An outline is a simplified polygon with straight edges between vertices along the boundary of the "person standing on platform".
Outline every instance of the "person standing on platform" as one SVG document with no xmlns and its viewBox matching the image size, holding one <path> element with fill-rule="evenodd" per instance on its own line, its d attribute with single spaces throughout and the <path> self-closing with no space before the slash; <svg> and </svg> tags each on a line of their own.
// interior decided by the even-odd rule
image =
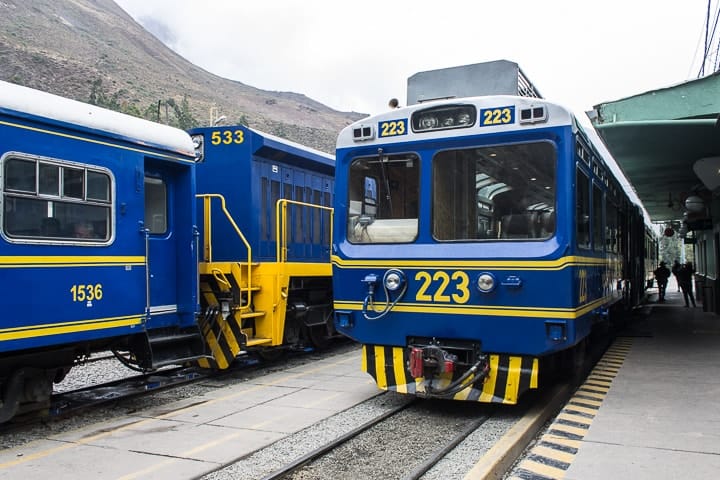
<svg viewBox="0 0 720 480">
<path fill-rule="evenodd" d="M 658 284 L 658 302 L 664 302 L 666 289 L 667 285 L 671 272 L 666 266 L 666 262 L 661 261 L 658 268 L 653 271 L 654 275 Z"/>
<path fill-rule="evenodd" d="M 673 265 L 671 269 L 672 273 L 675 277 L 677 284 L 677 291 L 679 292 L 681 291 L 680 286 L 678 275 L 678 273 L 681 267 L 681 265 L 677 259 L 676 259 L 673 264 Z"/>
<path fill-rule="evenodd" d="M 694 270 L 692 262 L 688 262 L 680 268 L 677 275 L 678 282 L 683 293 L 685 303 L 685 307 L 689 307 L 689 299 L 691 302 L 693 307 L 696 307 L 695 297 L 694 299 L 692 282 L 693 278 Z"/>
</svg>

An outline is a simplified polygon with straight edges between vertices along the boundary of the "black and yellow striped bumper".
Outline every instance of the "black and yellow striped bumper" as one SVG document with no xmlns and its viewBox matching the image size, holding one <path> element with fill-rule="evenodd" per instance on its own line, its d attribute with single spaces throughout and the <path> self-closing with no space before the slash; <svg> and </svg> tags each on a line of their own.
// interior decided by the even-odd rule
<svg viewBox="0 0 720 480">
<path fill-rule="evenodd" d="M 451 399 L 491 403 L 515 404 L 521 394 L 530 389 L 538 389 L 538 380 L 539 362 L 537 358 L 495 354 L 489 354 L 489 373 L 482 384 L 470 386 L 451 397 Z M 363 345 L 362 354 L 362 369 L 373 377 L 380 389 L 421 396 L 425 396 L 425 378 L 411 378 L 407 367 L 409 363 L 408 348 L 402 347 Z M 465 372 L 455 372 L 437 380 L 440 387 L 460 377 Z"/>
</svg>

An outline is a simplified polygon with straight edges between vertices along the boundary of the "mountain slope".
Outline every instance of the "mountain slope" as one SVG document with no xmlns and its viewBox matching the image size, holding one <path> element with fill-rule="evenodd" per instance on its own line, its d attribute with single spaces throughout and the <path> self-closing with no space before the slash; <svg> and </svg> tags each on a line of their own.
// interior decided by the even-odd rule
<svg viewBox="0 0 720 480">
<path fill-rule="evenodd" d="M 207 125 L 211 119 L 224 114 L 226 124 L 241 123 L 328 152 L 333 152 L 337 134 L 346 125 L 364 116 L 354 112 L 338 112 L 301 94 L 265 91 L 214 75 L 196 66 L 175 53 L 137 23 L 112 0 L 0 0 L 0 79 L 27 86 L 86 102 L 93 98 L 111 99 L 120 110 L 159 117 L 160 121 L 173 122 L 171 111 L 158 107 L 158 102 L 174 101 L 179 106 L 185 97 L 192 115 L 200 125 Z"/>
</svg>

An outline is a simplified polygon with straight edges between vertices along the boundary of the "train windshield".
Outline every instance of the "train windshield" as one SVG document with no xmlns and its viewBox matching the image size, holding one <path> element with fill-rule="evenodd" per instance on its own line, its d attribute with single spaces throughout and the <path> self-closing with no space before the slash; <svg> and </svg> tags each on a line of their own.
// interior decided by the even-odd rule
<svg viewBox="0 0 720 480">
<path fill-rule="evenodd" d="M 555 230 L 556 150 L 551 142 L 528 143 L 442 151 L 435 154 L 433 162 L 433 193 L 432 228 L 434 239 L 441 241 L 547 239 L 553 235 Z"/>
<path fill-rule="evenodd" d="M 418 206 L 419 160 L 416 154 L 380 155 L 355 159 L 350 167 L 349 184 L 348 240 L 353 243 L 405 243 L 415 241 L 418 233 Z"/>
</svg>

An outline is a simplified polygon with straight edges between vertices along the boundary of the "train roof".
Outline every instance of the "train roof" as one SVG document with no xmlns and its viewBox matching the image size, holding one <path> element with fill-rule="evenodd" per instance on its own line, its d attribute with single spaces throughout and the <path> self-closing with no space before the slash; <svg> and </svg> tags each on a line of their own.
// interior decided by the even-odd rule
<svg viewBox="0 0 720 480">
<path fill-rule="evenodd" d="M 61 123 L 67 128 L 81 128 L 116 137 L 121 140 L 192 157 L 195 156 L 194 147 L 191 139 L 187 133 L 180 129 L 142 119 L 34 89 L 6 82 L 0 80 L 0 113 L 46 121 Z"/>
<path fill-rule="evenodd" d="M 307 146 L 242 125 L 234 126 L 224 125 L 212 127 L 201 127 L 190 130 L 189 134 L 207 134 L 215 131 L 241 127 L 252 134 L 251 146 L 252 154 L 278 161 L 302 166 L 314 170 L 319 167 L 325 170 L 335 170 L 335 156 Z"/>
<path fill-rule="evenodd" d="M 306 158 L 333 168 L 335 167 L 335 156 L 307 146 L 257 130 L 247 127 L 251 131 L 262 138 L 262 143 L 265 148 L 283 151 L 290 155 Z"/>
<path fill-rule="evenodd" d="M 475 105 L 478 110 L 486 108 L 501 107 L 512 105 L 519 109 L 531 108 L 537 106 L 545 106 L 547 114 L 547 121 L 523 124 L 522 129 L 545 128 L 552 126 L 569 125 L 576 129 L 577 123 L 572 113 L 566 108 L 558 104 L 539 98 L 508 95 L 491 95 L 485 96 L 443 99 L 430 101 L 390 110 L 357 121 L 342 130 L 338 138 L 337 148 L 363 145 L 363 141 L 354 141 L 353 130 L 362 125 L 372 126 L 376 129 L 379 122 L 390 121 L 402 118 L 410 119 L 414 112 L 445 105 Z M 452 130 L 453 136 L 468 136 L 483 133 L 486 128 L 476 125 L 471 128 L 461 128 Z M 448 135 L 448 130 L 438 130 L 420 133 L 422 139 L 442 138 Z M 518 122 L 510 124 L 493 126 L 493 132 L 518 130 Z M 382 138 L 383 143 L 403 142 L 408 141 L 407 135 L 398 135 L 398 136 Z M 419 136 L 414 140 L 420 140 Z"/>
</svg>

